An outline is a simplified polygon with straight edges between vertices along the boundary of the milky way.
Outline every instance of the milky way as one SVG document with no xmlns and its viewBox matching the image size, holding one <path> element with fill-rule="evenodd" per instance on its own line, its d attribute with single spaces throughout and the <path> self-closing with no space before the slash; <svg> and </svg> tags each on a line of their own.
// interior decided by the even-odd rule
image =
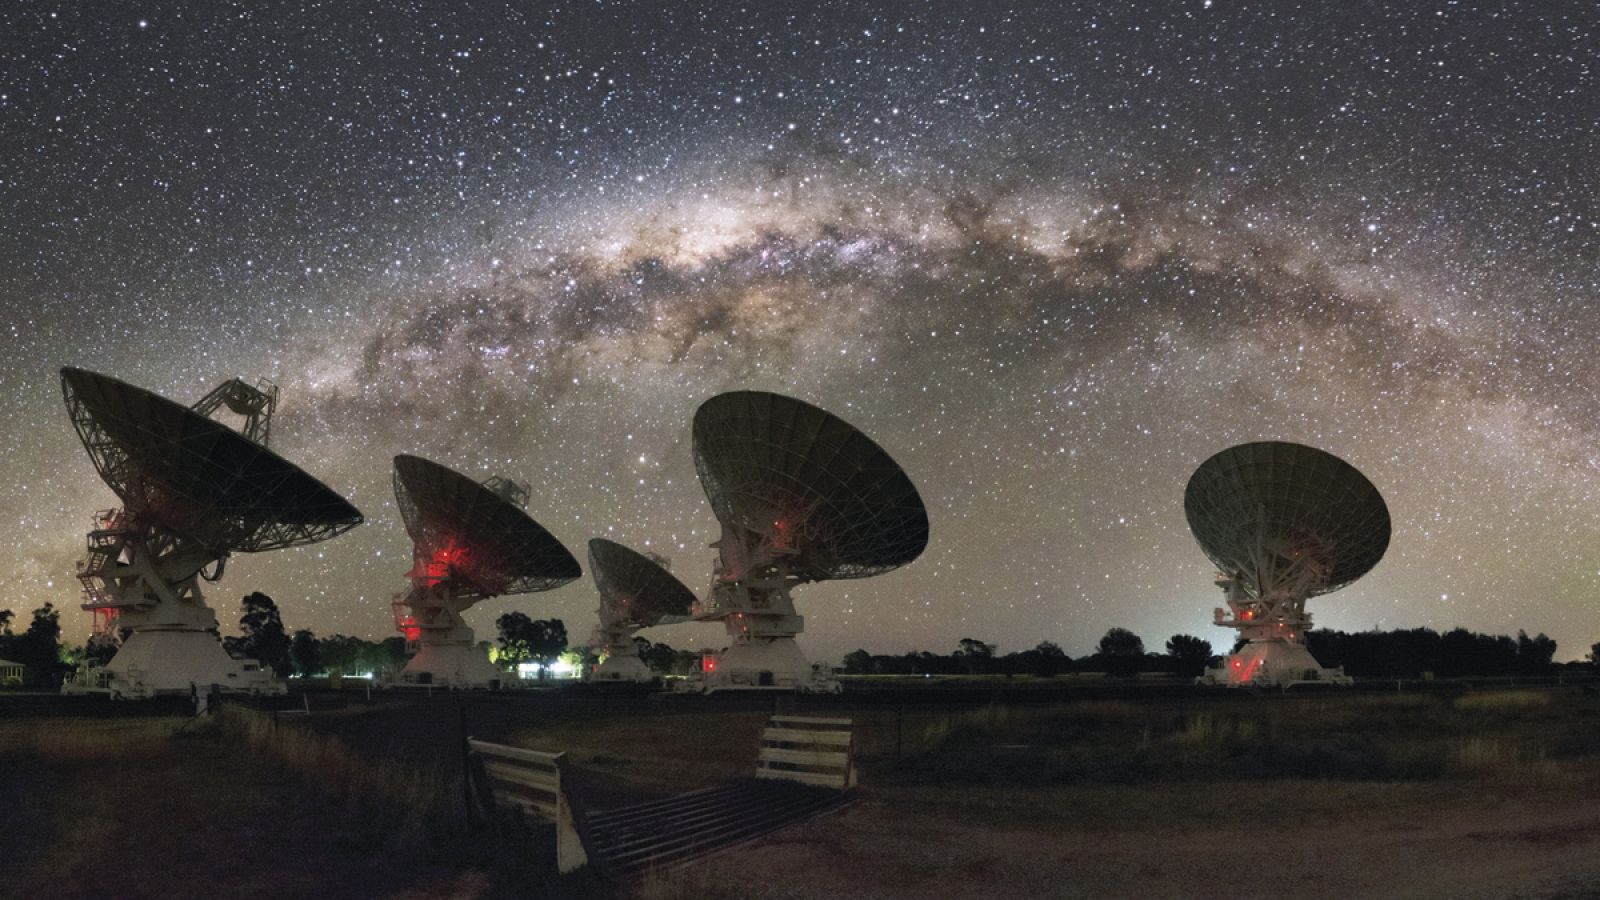
<svg viewBox="0 0 1600 900">
<path fill-rule="evenodd" d="M 274 444 L 362 507 L 369 524 L 331 543 L 234 560 L 210 598 L 226 622 L 253 588 L 276 597 L 290 626 L 383 637 L 410 555 L 388 485 L 392 455 L 417 452 L 480 477 L 497 472 L 533 482 L 530 512 L 577 552 L 596 534 L 669 555 L 680 578 L 703 591 L 717 531 L 690 462 L 689 421 L 697 404 L 723 389 L 771 389 L 817 403 L 862 427 L 906 467 L 928 502 L 934 534 L 922 559 L 883 578 L 797 590 L 810 652 L 946 650 L 968 636 L 1018 651 L 1047 638 L 1081 654 L 1110 626 L 1132 627 L 1153 647 L 1178 631 L 1230 643 L 1209 621 L 1220 597 L 1181 514 L 1187 474 L 1216 449 L 1255 438 L 1303 441 L 1342 455 L 1381 487 L 1396 524 L 1389 556 L 1356 586 L 1310 604 L 1320 625 L 1547 631 L 1572 658 L 1600 639 L 1600 249 L 1596 59 L 1600 15 L 1578 3 L 1483 11 L 1454 3 L 1357 6 L 1207 2 L 1005 11 L 987 5 L 809 4 L 803 10 L 594 3 L 533 10 L 483 4 L 107 6 L 25 3 L 0 15 L 0 303 L 4 303 L 0 517 L 17 537 L 0 608 L 78 603 L 72 572 L 92 510 L 112 505 L 66 422 L 56 369 L 83 365 L 189 402 L 229 375 L 272 379 L 283 390 Z M 544 595 L 486 601 L 468 616 L 482 633 L 508 608 L 564 618 L 575 637 L 590 627 L 598 597 L 587 579 Z M 656 635 L 680 646 L 721 646 L 717 626 L 678 626 Z"/>
</svg>

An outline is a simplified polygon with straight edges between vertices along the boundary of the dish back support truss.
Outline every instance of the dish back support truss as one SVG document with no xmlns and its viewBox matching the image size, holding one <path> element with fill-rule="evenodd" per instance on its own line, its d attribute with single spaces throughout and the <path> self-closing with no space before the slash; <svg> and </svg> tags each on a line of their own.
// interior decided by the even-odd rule
<svg viewBox="0 0 1600 900">
<path fill-rule="evenodd" d="M 342 497 L 258 441 L 209 418 L 199 410 L 214 411 L 225 402 L 231 409 L 249 403 L 246 426 L 252 436 L 268 437 L 277 389 L 264 390 L 232 378 L 190 409 L 114 378 L 76 369 L 64 369 L 63 388 L 69 416 L 97 471 L 124 503 L 128 516 L 219 553 L 258 552 L 325 541 L 361 523 L 361 514 Z"/>
</svg>

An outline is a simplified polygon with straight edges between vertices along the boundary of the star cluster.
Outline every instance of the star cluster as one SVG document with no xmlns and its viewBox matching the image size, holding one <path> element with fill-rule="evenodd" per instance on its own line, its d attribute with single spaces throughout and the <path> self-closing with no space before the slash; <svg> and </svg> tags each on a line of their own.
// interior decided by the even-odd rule
<svg viewBox="0 0 1600 900">
<path fill-rule="evenodd" d="M 67 426 L 56 369 L 82 365 L 189 402 L 230 375 L 271 378 L 283 389 L 273 444 L 365 510 L 369 524 L 324 545 L 236 559 L 210 598 L 226 623 L 250 589 L 276 597 L 288 626 L 383 637 L 410 555 L 388 483 L 392 455 L 415 452 L 472 474 L 532 481 L 530 513 L 577 552 L 595 535 L 668 555 L 684 582 L 705 589 L 717 530 L 690 461 L 689 422 L 698 403 L 724 389 L 771 389 L 819 404 L 861 427 L 904 465 L 928 502 L 934 537 L 920 561 L 881 578 L 797 590 L 812 655 L 952 648 L 965 636 L 1017 650 L 1051 639 L 1078 655 L 1112 625 L 1133 628 L 1153 647 L 1178 631 L 1229 644 L 1209 618 L 1219 598 L 1180 508 L 1187 475 L 1216 449 L 1256 438 L 1304 441 L 1343 456 L 1372 478 L 1387 498 L 1396 527 L 1388 557 L 1357 585 L 1311 603 L 1320 625 L 1547 631 L 1570 659 L 1600 639 L 1600 309 L 1598 14 L 1580 5 L 1197 3 L 1148 4 L 783 4 L 191 3 L 139 7 L 33 2 L 0 11 L 0 303 L 4 304 L 0 513 L 16 545 L 0 608 L 78 603 L 73 569 L 91 511 L 113 504 Z M 563 618 L 576 639 L 593 623 L 597 595 L 588 578 L 547 594 L 486 601 L 468 615 L 484 638 L 507 609 Z M 658 635 L 679 646 L 722 646 L 718 626 L 677 626 Z"/>
</svg>

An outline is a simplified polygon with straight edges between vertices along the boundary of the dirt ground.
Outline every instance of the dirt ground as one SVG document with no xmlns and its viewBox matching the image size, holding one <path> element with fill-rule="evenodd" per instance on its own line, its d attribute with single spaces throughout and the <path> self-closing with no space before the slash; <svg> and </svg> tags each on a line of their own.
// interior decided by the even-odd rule
<svg viewBox="0 0 1600 900">
<path fill-rule="evenodd" d="M 965 792 L 958 796 L 932 789 L 897 791 L 865 790 L 860 801 L 844 811 L 646 883 L 637 891 L 640 898 L 991 898 L 995 897 L 1136 898 L 1600 898 L 1600 810 L 1594 783 L 1505 792 L 1378 784 L 1353 786 L 1311 782 L 1276 785 L 1282 795 L 1252 799 L 1249 784 Z M 1178 816 L 1180 824 L 1160 825 L 1170 809 L 1226 809 L 1216 817 Z"/>
<path fill-rule="evenodd" d="M 38 721 L 0 724 L 0 817 L 8 836 L 0 845 L 5 871 L 0 883 L 3 900 L 175 898 L 400 897 L 455 885 L 460 874 L 435 867 L 399 865 L 382 854 L 382 829 L 357 822 L 294 774 L 213 734 L 173 734 L 178 722 L 115 721 L 87 723 Z M 88 734 L 19 753 L 15 739 L 20 731 L 39 728 L 70 733 L 83 728 Z"/>
<path fill-rule="evenodd" d="M 1544 698 L 1505 694 L 1411 699 L 1362 698 L 1211 705 L 1082 702 L 1050 710 L 856 710 L 863 788 L 845 809 L 693 864 L 617 887 L 589 878 L 559 879 L 516 865 L 519 848 L 486 849 L 477 838 L 440 834 L 441 855 L 395 850 L 393 811 L 358 796 L 216 728 L 183 734 L 172 720 L 77 722 L 44 718 L 0 723 L 0 813 L 6 826 L 0 898 L 366 897 L 405 900 L 620 896 L 648 900 L 747 898 L 1348 898 L 1346 897 L 1600 899 L 1600 696 L 1570 690 Z M 367 705 L 328 701 L 283 733 L 319 735 L 358 767 L 409 767 L 439 775 L 437 791 L 452 803 L 463 727 L 497 741 L 568 752 L 581 802 L 598 809 L 711 784 L 749 768 L 767 707 L 747 704 L 615 707 L 560 698 L 448 698 Z M 1243 781 L 1216 775 L 1239 759 L 1280 768 L 1274 777 Z M 1325 766 L 1321 777 L 1284 776 L 1285 768 Z M 1248 755 L 1269 744 L 1277 756 Z"/>
</svg>

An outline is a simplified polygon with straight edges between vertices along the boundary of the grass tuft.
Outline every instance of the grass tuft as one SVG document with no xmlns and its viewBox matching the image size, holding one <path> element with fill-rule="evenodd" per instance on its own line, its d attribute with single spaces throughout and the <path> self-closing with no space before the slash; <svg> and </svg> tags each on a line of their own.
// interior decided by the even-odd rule
<svg viewBox="0 0 1600 900">
<path fill-rule="evenodd" d="M 228 705 L 217 714 L 223 732 L 283 764 L 288 769 L 336 799 L 345 808 L 345 818 L 355 826 L 341 837 L 359 844 L 374 844 L 391 851 L 427 848 L 433 835 L 462 832 L 467 824 L 458 777 L 417 769 L 390 759 L 373 760 L 359 755 L 335 738 L 316 733 L 300 722 L 276 720 L 270 715 Z"/>
<path fill-rule="evenodd" d="M 144 757 L 161 753 L 170 741 L 184 731 L 187 723 L 174 719 L 60 719 L 51 722 L 50 727 L 39 727 L 33 722 L 9 723 L 0 727 L 0 754 L 35 757 L 51 762 L 79 762 L 116 757 Z"/>
<path fill-rule="evenodd" d="M 1522 690 L 1453 695 L 1443 693 L 1411 696 L 1330 695 L 1313 699 L 1240 698 L 1187 709 L 1184 704 L 1067 704 L 1046 708 L 993 706 L 934 719 L 899 754 L 874 759 L 883 781 L 908 785 L 970 784 L 995 786 L 1106 785 L 1276 779 L 1413 782 L 1446 779 L 1519 783 L 1556 776 L 1565 761 L 1600 754 L 1600 741 L 1583 740 L 1585 730 L 1572 728 L 1573 715 L 1583 715 L 1586 701 L 1574 691 Z"/>
<path fill-rule="evenodd" d="M 1528 690 L 1499 690 L 1468 693 L 1457 698 L 1454 705 L 1457 709 L 1468 710 L 1490 711 L 1543 708 L 1551 704 L 1551 694 L 1542 691 Z"/>
<path fill-rule="evenodd" d="M 1542 746 L 1528 746 L 1506 739 L 1475 737 L 1458 741 L 1450 748 L 1449 765 L 1453 773 L 1508 782 L 1538 781 L 1547 779 L 1555 774 L 1556 768 Z"/>
</svg>

